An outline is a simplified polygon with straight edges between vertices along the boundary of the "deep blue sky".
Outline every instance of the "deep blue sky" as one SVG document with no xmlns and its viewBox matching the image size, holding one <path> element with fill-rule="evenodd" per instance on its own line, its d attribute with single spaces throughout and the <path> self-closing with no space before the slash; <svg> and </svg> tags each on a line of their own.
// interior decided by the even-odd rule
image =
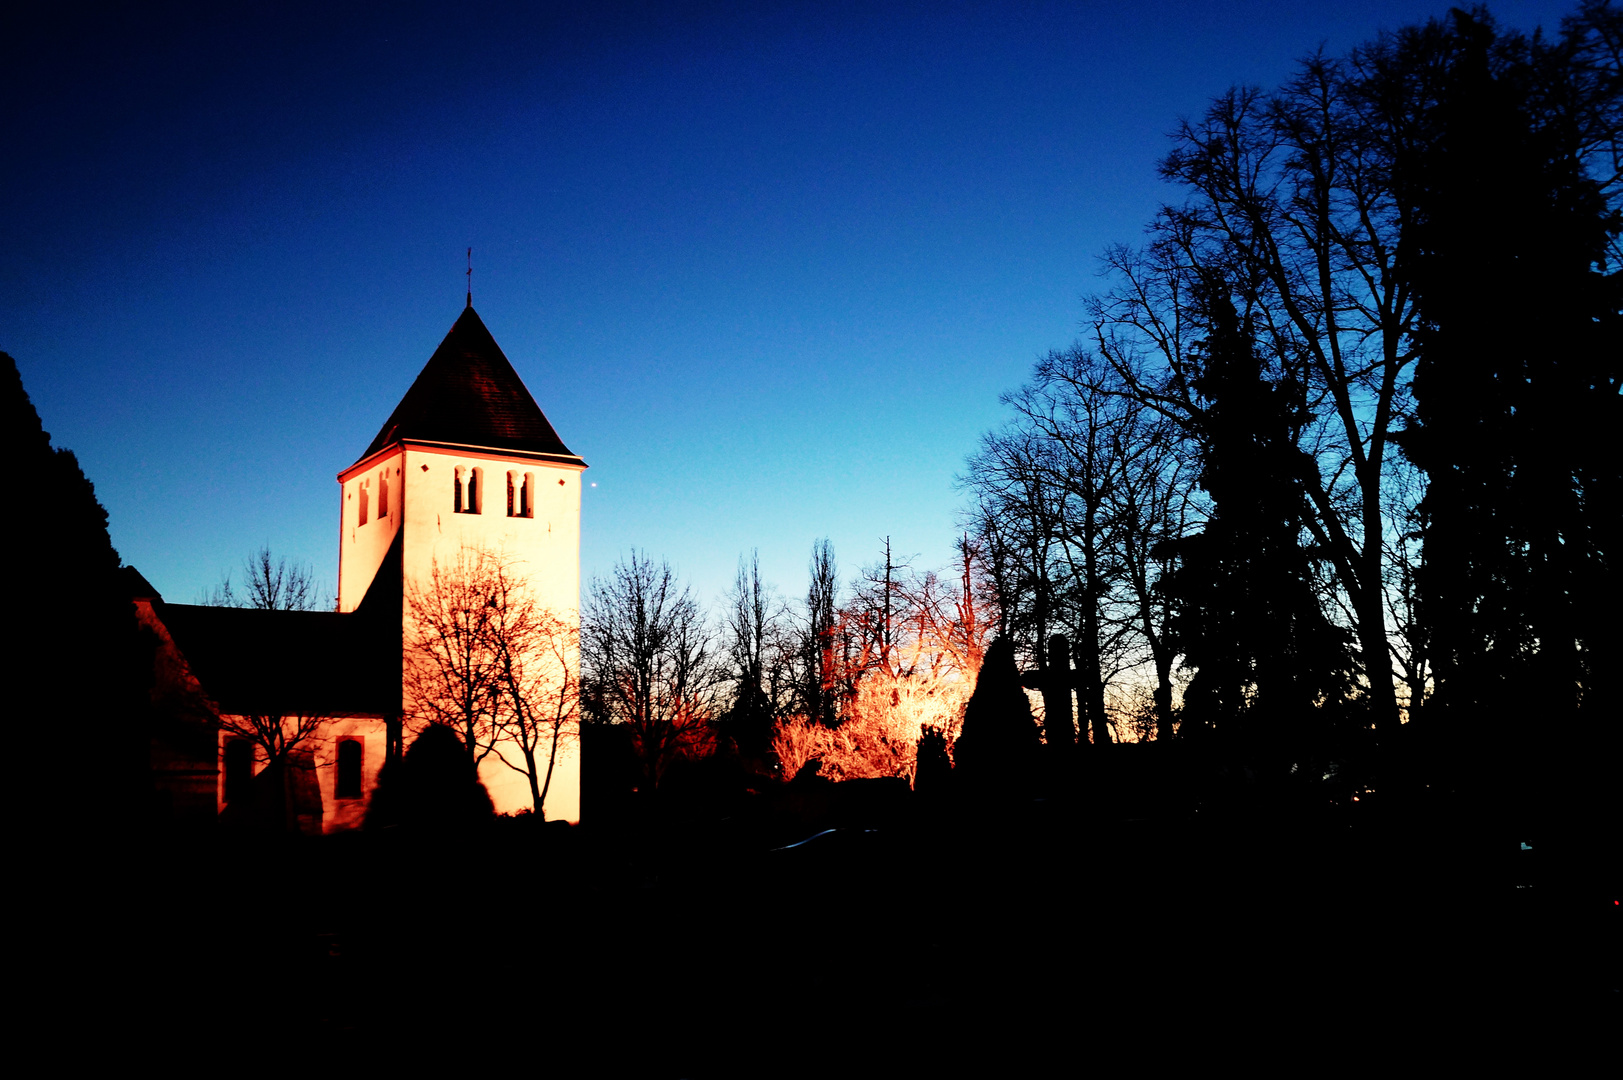
<svg viewBox="0 0 1623 1080">
<path fill-rule="evenodd" d="M 374 10 L 339 4 L 94 8 L 0 24 L 5 98 L 0 118 L 0 335 L 56 444 L 74 448 L 110 514 L 114 545 L 171 600 L 189 601 L 262 542 L 336 579 L 339 471 L 358 457 L 462 308 L 464 248 L 475 248 L 475 305 L 567 443 L 592 464 L 583 512 L 583 574 L 602 573 L 633 546 L 670 559 L 709 602 L 729 585 L 739 553 L 758 547 L 767 577 L 797 596 L 814 539 L 832 537 L 846 577 L 877 556 L 884 536 L 923 567 L 949 561 L 961 499 L 953 479 L 1038 354 L 1074 340 L 1105 244 L 1134 240 L 1167 192 L 1154 175 L 1169 129 L 1236 81 L 1274 86 L 1320 43 L 1333 52 L 1448 8 L 1445 2 L 1157 2 L 1071 4 L 416 5 Z M 1555 27 L 1567 3 L 1495 3 L 1505 25 Z"/>
</svg>

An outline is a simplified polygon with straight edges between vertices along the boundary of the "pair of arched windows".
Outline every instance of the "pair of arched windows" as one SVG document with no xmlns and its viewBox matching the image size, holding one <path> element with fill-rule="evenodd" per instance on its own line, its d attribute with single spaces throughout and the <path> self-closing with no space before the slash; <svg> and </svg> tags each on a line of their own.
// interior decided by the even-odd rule
<svg viewBox="0 0 1623 1080">
<path fill-rule="evenodd" d="M 533 473 L 518 473 L 510 471 L 507 474 L 507 517 L 530 518 L 534 516 L 534 502 L 535 480 Z"/>
</svg>

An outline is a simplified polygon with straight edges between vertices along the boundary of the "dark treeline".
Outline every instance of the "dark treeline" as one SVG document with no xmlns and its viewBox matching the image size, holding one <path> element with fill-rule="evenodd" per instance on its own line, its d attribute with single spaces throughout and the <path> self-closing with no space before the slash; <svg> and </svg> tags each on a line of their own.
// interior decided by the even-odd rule
<svg viewBox="0 0 1623 1080">
<path fill-rule="evenodd" d="M 761 578 L 757 556 L 741 558 L 736 579 L 718 613 L 706 612 L 670 566 L 637 551 L 590 585 L 582 616 L 582 713 L 587 729 L 609 740 L 606 751 L 632 761 L 615 783 L 653 792 L 672 769 L 719 756 L 755 776 L 789 779 L 807 767 L 829 779 L 912 778 L 919 740 L 929 731 L 949 745 L 956 738 L 993 621 L 980 615 L 978 559 L 965 544 L 956 582 L 935 571 L 919 571 L 885 545 L 882 557 L 844 583 L 831 543 L 821 539 L 812 547 L 805 596 L 790 600 Z"/>
<path fill-rule="evenodd" d="M 1586 2 L 1549 37 L 1501 30 L 1481 8 L 1385 35 L 1341 57 L 1311 55 L 1280 89 L 1234 88 L 1178 129 L 1160 172 L 1183 193 L 1149 224 L 1146 243 L 1105 253 L 1111 286 L 1091 299 L 1086 340 L 1041 359 L 1029 384 L 1005 398 L 1015 417 L 985 439 L 968 470 L 977 545 L 1001 621 L 1033 668 L 1049 667 L 1044 645 L 1056 631 L 1070 638 L 1079 708 L 1094 740 L 1176 736 L 1243 756 L 1251 768 L 1326 775 L 1357 761 L 1370 781 L 1399 758 L 1425 767 L 1425 781 L 1485 790 L 1526 783 L 1547 754 L 1616 744 L 1616 709 L 1602 676 L 1616 653 L 1622 458 L 1610 442 L 1623 417 L 1619 193 L 1623 19 L 1610 3 Z"/>
</svg>

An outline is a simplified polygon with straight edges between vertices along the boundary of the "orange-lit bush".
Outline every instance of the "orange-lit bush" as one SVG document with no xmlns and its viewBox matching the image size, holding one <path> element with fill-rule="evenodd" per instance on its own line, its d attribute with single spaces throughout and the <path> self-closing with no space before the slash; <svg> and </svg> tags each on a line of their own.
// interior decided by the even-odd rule
<svg viewBox="0 0 1623 1080">
<path fill-rule="evenodd" d="M 778 723 L 772 742 L 786 776 L 792 776 L 809 760 L 821 758 L 819 774 L 832 780 L 884 777 L 914 777 L 918 741 L 926 725 L 943 730 L 949 743 L 956 736 L 973 683 L 952 673 L 945 676 L 923 674 L 901 675 L 879 669 L 862 677 L 839 725 L 833 729 L 798 716 Z"/>
</svg>

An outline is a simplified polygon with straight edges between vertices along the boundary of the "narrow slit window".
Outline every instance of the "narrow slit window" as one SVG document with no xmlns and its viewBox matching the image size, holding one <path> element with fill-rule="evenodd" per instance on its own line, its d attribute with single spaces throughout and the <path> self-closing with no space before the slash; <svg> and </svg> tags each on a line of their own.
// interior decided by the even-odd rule
<svg viewBox="0 0 1623 1080">
<path fill-rule="evenodd" d="M 389 513 L 389 496 L 388 475 L 386 470 L 379 476 L 379 492 L 377 510 L 377 517 L 382 518 L 387 517 Z"/>
<path fill-rule="evenodd" d="M 338 744 L 338 753 L 336 787 L 336 797 L 340 799 L 358 799 L 362 797 L 362 789 L 364 746 L 360 739 L 342 739 Z"/>
<path fill-rule="evenodd" d="M 528 518 L 533 517 L 533 511 L 534 473 L 524 473 L 520 493 L 521 516 Z"/>
<path fill-rule="evenodd" d="M 358 521 L 359 525 L 363 526 L 368 523 L 369 518 L 368 511 L 368 500 L 369 496 L 366 482 L 363 481 L 360 485 L 359 490 L 359 516 Z"/>
<path fill-rule="evenodd" d="M 459 513 L 465 512 L 464 470 L 458 466 L 454 471 L 454 512 Z"/>
<path fill-rule="evenodd" d="M 469 472 L 467 499 L 467 512 L 475 514 L 481 513 L 482 503 L 482 468 L 475 467 Z"/>
<path fill-rule="evenodd" d="M 506 473 L 507 485 L 507 517 L 522 516 L 522 511 L 515 512 L 515 490 L 514 473 L 510 471 Z"/>
</svg>

